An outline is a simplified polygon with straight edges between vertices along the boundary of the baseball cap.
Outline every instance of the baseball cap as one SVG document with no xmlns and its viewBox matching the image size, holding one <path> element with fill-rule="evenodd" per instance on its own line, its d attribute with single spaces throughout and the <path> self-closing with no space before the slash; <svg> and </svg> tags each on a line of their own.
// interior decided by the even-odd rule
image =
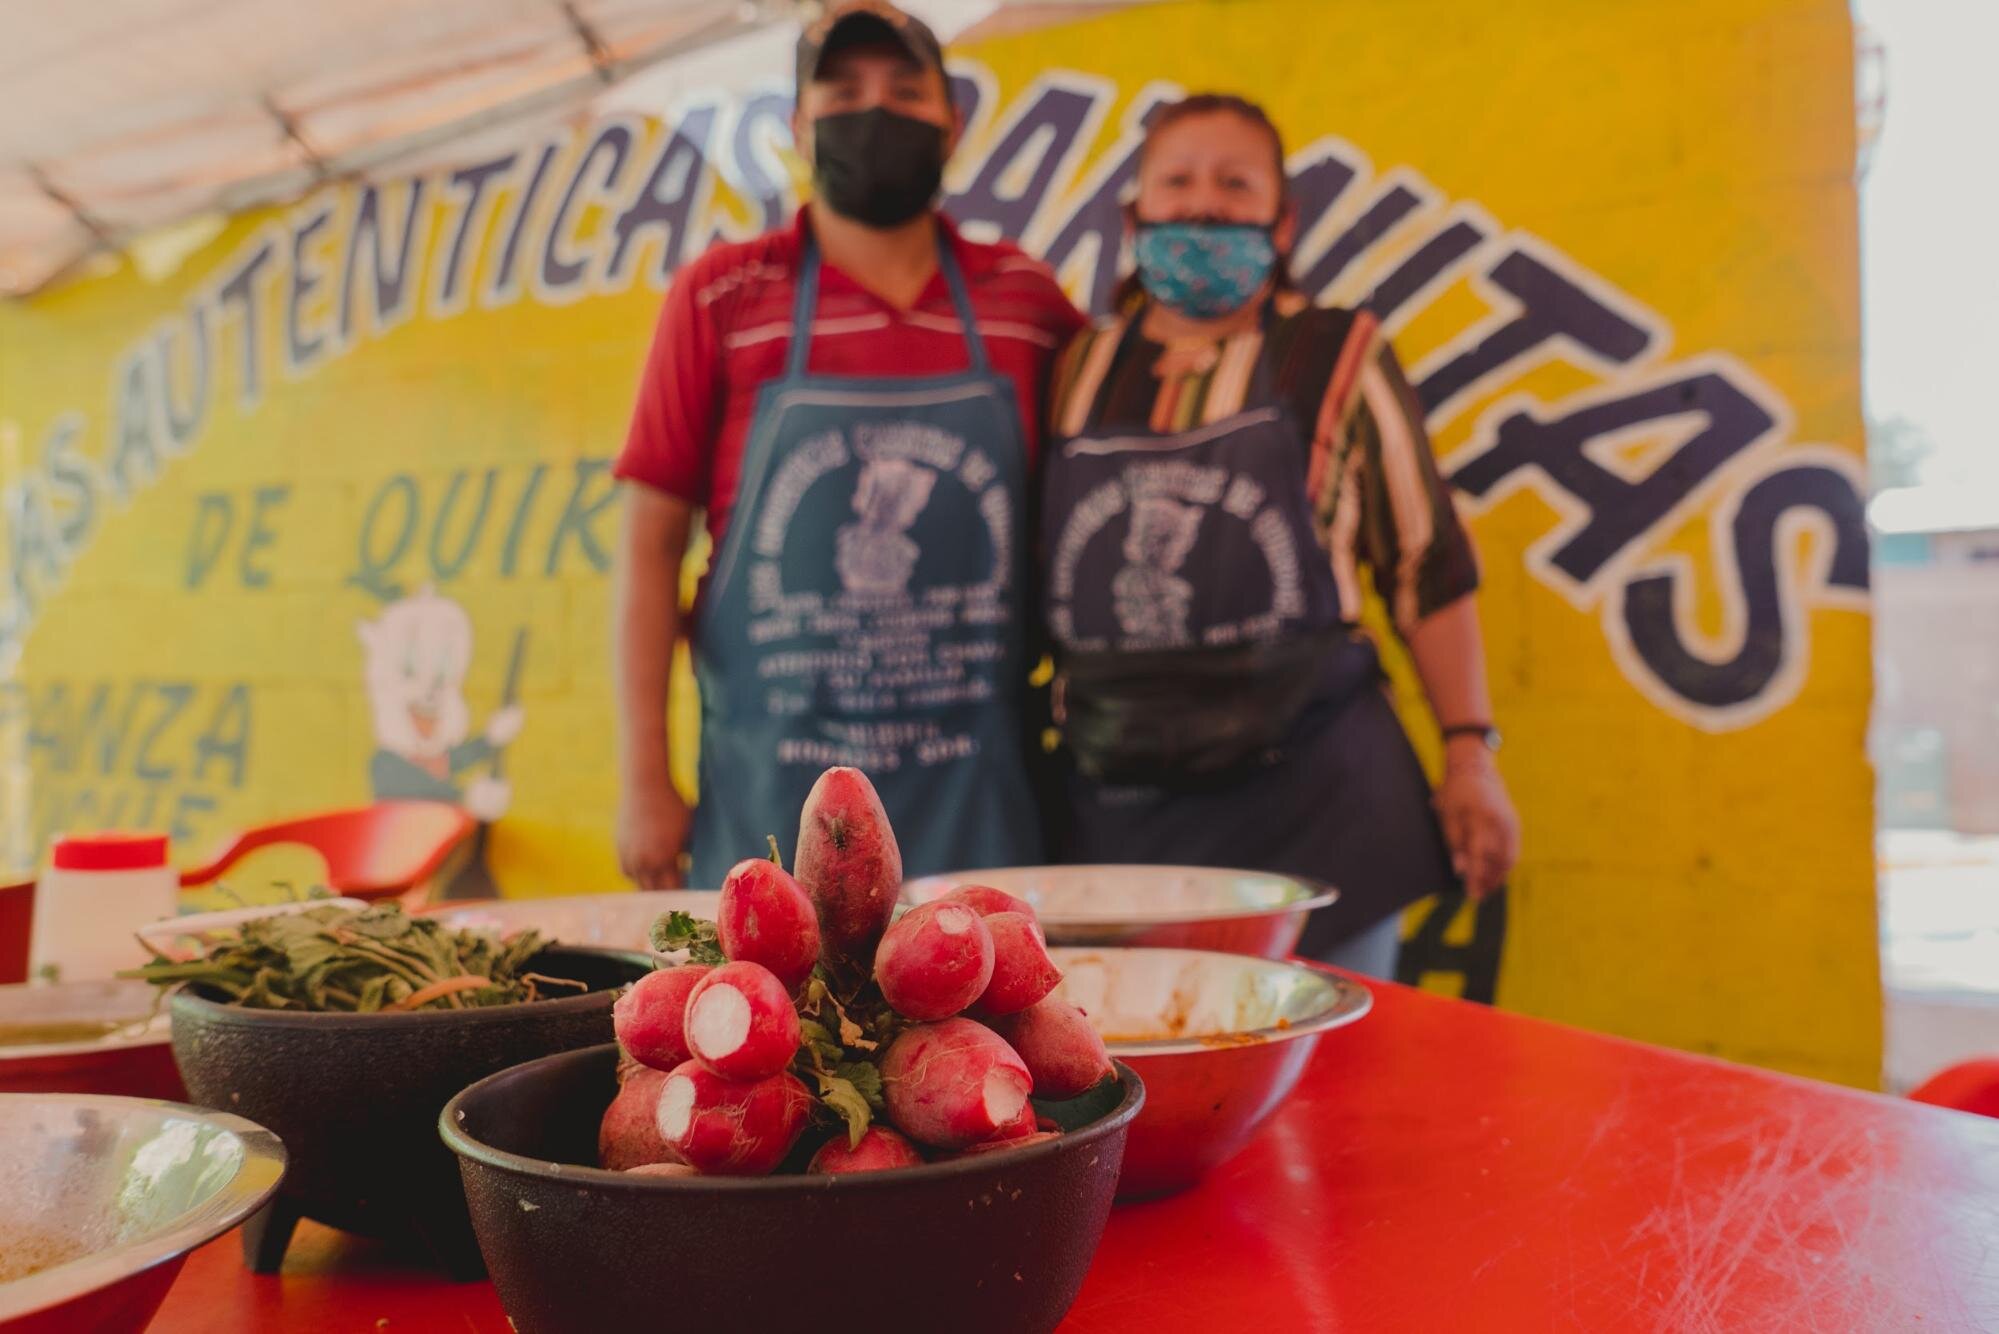
<svg viewBox="0 0 1999 1334">
<path fill-rule="evenodd" d="M 819 18 L 805 26 L 798 41 L 796 55 L 796 78 L 799 89 L 811 82 L 828 50 L 859 41 L 886 42 L 904 49 L 919 65 L 944 73 L 943 50 L 934 33 L 925 23 L 885 0 L 833 0 Z"/>
</svg>

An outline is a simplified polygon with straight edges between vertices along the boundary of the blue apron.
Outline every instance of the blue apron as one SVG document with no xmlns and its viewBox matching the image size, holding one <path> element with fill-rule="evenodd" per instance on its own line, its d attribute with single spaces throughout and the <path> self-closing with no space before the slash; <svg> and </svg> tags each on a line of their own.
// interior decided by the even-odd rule
<svg viewBox="0 0 1999 1334">
<path fill-rule="evenodd" d="M 700 799 L 691 840 L 692 886 L 717 887 L 736 860 L 763 855 L 773 834 L 788 856 L 795 845 L 801 804 L 824 768 L 847 764 L 868 773 L 894 825 L 908 875 L 1040 860 L 1040 823 L 1027 776 L 1022 518 L 1026 492 L 1026 447 L 1013 384 L 990 367 L 964 279 L 948 240 L 939 236 L 940 264 L 970 352 L 966 372 L 928 377 L 835 377 L 811 374 L 808 361 L 822 259 L 809 237 L 802 255 L 786 373 L 761 389 L 746 444 L 738 500 L 701 601 L 694 635 L 694 661 L 701 697 Z"/>
<path fill-rule="evenodd" d="M 1119 681 L 1124 715 L 1140 733 L 1170 725 L 1198 733 L 1199 698 L 1183 688 L 1208 654 L 1254 645 L 1309 649 L 1301 707 L 1275 702 L 1286 690 L 1249 687 L 1250 697 L 1270 699 L 1275 739 L 1260 753 L 1224 773 L 1185 780 L 1164 772 L 1151 781 L 1105 779 L 1072 770 L 1059 840 L 1063 861 L 1214 865 L 1307 876 L 1332 883 L 1342 895 L 1334 907 L 1315 914 L 1298 952 L 1316 957 L 1411 901 L 1456 884 L 1423 771 L 1389 703 L 1373 644 L 1352 630 L 1325 550 L 1317 537 L 1304 484 L 1310 442 L 1265 356 L 1259 359 L 1239 413 L 1175 434 L 1102 419 L 1111 380 L 1107 377 L 1081 434 L 1048 442 L 1041 513 L 1046 610 L 1073 732 L 1083 663 L 1134 663 L 1177 691 L 1148 690 L 1145 679 Z M 1143 354 L 1135 314 L 1123 332 L 1116 359 Z M 1180 712 L 1162 721 L 1144 716 L 1175 694 L 1185 699 Z"/>
</svg>

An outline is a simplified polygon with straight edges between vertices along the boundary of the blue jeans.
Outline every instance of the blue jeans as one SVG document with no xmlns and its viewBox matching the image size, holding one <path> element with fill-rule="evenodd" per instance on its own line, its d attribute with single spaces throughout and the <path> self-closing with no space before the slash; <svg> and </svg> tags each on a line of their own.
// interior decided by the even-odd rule
<svg viewBox="0 0 1999 1334">
<path fill-rule="evenodd" d="M 1318 957 L 1321 961 L 1365 976 L 1392 981 L 1400 945 L 1401 913 L 1390 915 L 1359 933 L 1324 950 Z"/>
</svg>

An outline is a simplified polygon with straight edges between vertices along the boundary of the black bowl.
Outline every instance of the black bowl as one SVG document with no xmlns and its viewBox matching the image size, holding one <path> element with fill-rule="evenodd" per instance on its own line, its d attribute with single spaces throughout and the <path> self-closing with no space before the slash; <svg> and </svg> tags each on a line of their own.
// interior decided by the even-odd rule
<svg viewBox="0 0 1999 1334">
<path fill-rule="evenodd" d="M 615 1091 L 616 1048 L 608 1045 L 547 1057 L 482 1080 L 451 1100 L 438 1123 L 444 1141 L 457 1153 L 475 1228 L 506 1313 L 519 1334 L 598 1334 L 607 1330 L 793 1331 L 865 1329 L 874 1334 L 1033 1334 L 1054 1329 L 1073 1302 L 1101 1237 L 1117 1182 L 1128 1128 L 1144 1100 L 1143 1084 L 1129 1068 L 1079 1099 L 1035 1104 L 1070 1132 L 1054 1140 L 967 1158 L 875 1173 L 748 1178 L 635 1176 L 595 1168 L 597 1126 Z"/>
<path fill-rule="evenodd" d="M 170 1002 L 175 1061 L 194 1102 L 252 1119 L 278 1134 L 291 1165 L 277 1199 L 243 1229 L 245 1261 L 256 1273 L 277 1272 L 296 1222 L 303 1216 L 349 1231 L 394 1240 L 426 1254 L 455 1278 L 476 1279 L 484 1272 L 451 1154 L 437 1141 L 436 1119 L 445 1102 L 470 1082 L 530 1059 L 611 1040 L 613 990 L 644 975 L 653 966 L 646 953 L 553 946 L 533 958 L 533 971 L 588 983 L 590 993 L 504 1006 L 397 1014 L 298 1013 L 231 1006 L 216 992 L 184 987 Z"/>
</svg>

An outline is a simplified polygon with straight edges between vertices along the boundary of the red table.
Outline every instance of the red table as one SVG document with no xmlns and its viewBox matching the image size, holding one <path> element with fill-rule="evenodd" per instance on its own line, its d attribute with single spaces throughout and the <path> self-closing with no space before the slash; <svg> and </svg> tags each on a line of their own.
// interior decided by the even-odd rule
<svg viewBox="0 0 1999 1334">
<path fill-rule="evenodd" d="M 1117 1209 L 1064 1334 L 1357 1330 L 1604 1331 L 1999 1330 L 1999 1123 L 1613 1040 L 1380 984 L 1373 1015 L 1326 1038 L 1299 1091 L 1246 1152 L 1181 1197 Z M 456 1286 L 400 1265 L 377 1246 L 306 1225 L 281 1277 L 246 1274 L 233 1235 L 195 1254 L 153 1328 L 154 1334 L 262 1334 L 274 1330 L 508 1333 L 490 1284 Z"/>
</svg>

